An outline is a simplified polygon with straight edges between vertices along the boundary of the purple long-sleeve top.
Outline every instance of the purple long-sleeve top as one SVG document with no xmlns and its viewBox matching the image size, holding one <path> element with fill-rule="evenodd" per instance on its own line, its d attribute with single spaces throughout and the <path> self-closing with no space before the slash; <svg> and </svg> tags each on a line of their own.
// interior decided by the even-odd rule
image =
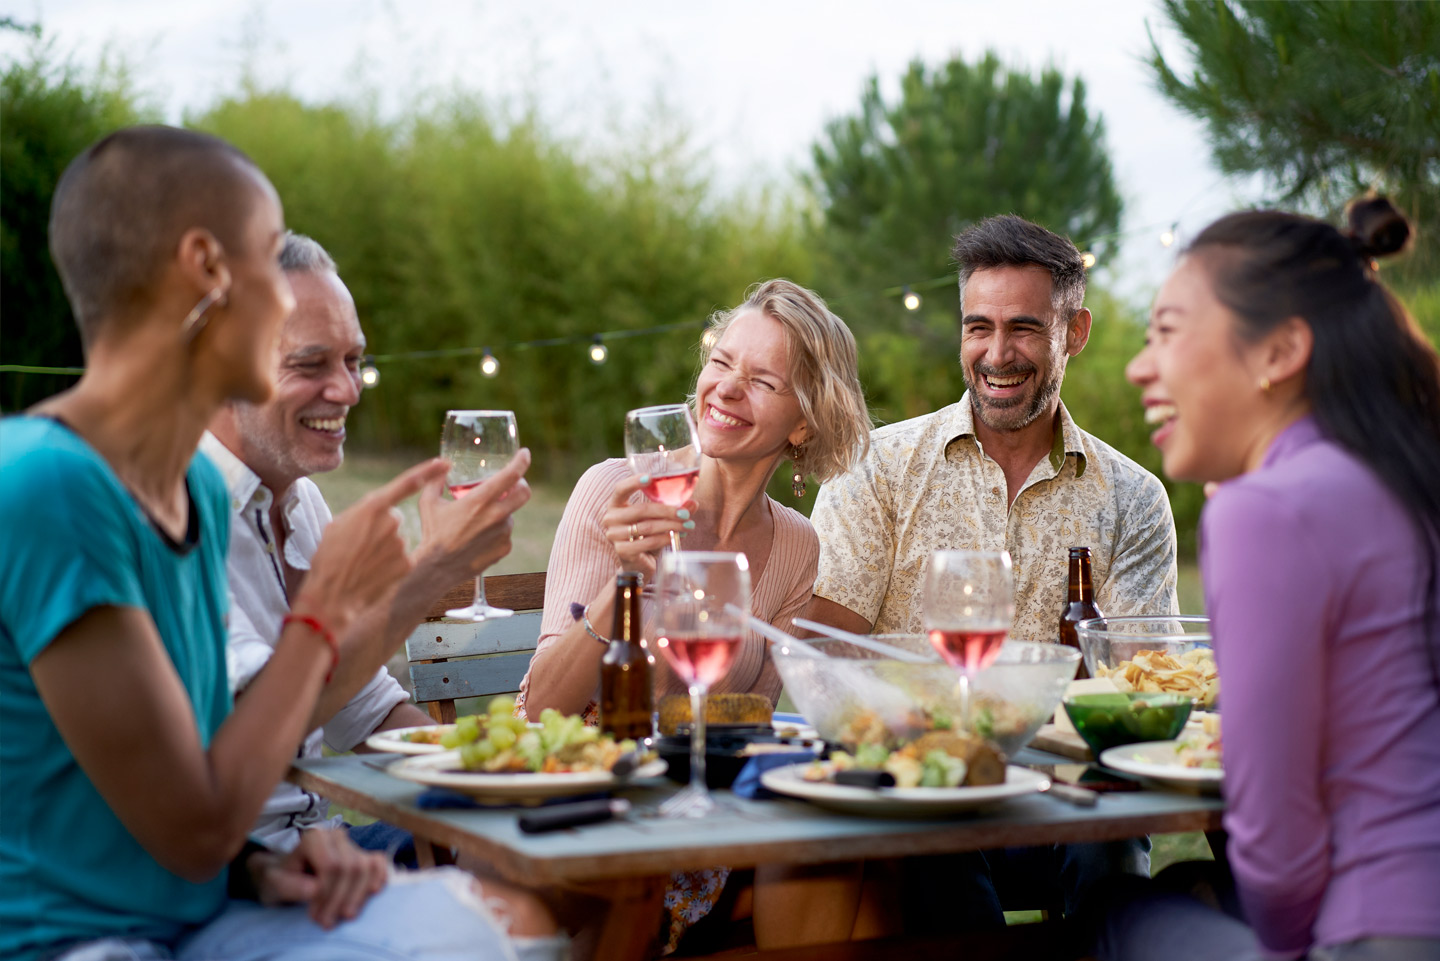
<svg viewBox="0 0 1440 961">
<path fill-rule="evenodd" d="M 1312 419 L 1304 417 L 1277 436 L 1259 469 L 1221 486 L 1202 513 L 1200 560 L 1220 671 L 1229 852 L 1245 912 L 1266 950 L 1277 957 L 1365 937 L 1440 937 L 1440 694 L 1423 638 L 1420 536 L 1398 501 L 1362 462 L 1322 435 Z"/>
</svg>

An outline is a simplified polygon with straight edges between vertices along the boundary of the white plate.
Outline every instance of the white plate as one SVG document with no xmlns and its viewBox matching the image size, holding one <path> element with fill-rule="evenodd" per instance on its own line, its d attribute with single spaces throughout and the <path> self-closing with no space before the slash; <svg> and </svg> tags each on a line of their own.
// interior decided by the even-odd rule
<svg viewBox="0 0 1440 961">
<path fill-rule="evenodd" d="M 403 735 L 416 731 L 428 731 L 437 730 L 443 733 L 454 728 L 453 723 L 439 725 L 425 725 L 387 730 L 371 735 L 365 742 L 366 746 L 376 751 L 412 755 L 436 754 L 451 750 L 439 744 L 407 741 Z"/>
<path fill-rule="evenodd" d="M 866 788 L 804 779 L 803 773 L 812 766 L 807 763 L 773 769 L 762 774 L 762 785 L 774 792 L 808 800 L 818 805 L 846 813 L 876 816 L 921 818 L 976 811 L 996 806 L 1012 798 L 1036 793 L 1049 786 L 1049 779 L 1033 770 L 1012 765 L 1007 767 L 1006 782 L 997 785 L 945 788 Z"/>
<path fill-rule="evenodd" d="M 1219 792 L 1223 779 L 1223 769 L 1186 767 L 1176 762 L 1177 740 L 1168 740 L 1122 745 L 1110 748 L 1101 753 L 1099 759 L 1100 764 L 1119 772 L 1148 778 L 1164 785 L 1194 791 Z"/>
<path fill-rule="evenodd" d="M 608 771 L 592 771 L 568 773 L 496 773 L 463 771 L 458 750 L 442 753 L 405 758 L 390 765 L 387 770 L 391 775 L 423 784 L 462 792 L 479 800 L 506 803 L 533 801 L 554 797 L 605 791 L 629 781 L 659 777 L 668 766 L 664 760 L 648 761 L 627 778 L 618 779 Z"/>
</svg>

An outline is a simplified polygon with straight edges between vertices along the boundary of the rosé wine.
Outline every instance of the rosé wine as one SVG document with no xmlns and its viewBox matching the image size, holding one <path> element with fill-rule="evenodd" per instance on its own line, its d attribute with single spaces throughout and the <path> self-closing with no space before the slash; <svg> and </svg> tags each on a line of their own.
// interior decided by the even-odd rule
<svg viewBox="0 0 1440 961">
<path fill-rule="evenodd" d="M 687 635 L 674 633 L 659 638 L 658 647 L 679 677 L 688 684 L 699 683 L 707 689 L 724 677 L 734 659 L 740 640 L 740 636 Z"/>
<path fill-rule="evenodd" d="M 975 629 L 945 629 L 933 628 L 928 631 L 929 640 L 938 653 L 954 668 L 969 674 L 974 674 L 987 667 L 997 658 L 1008 631 L 1004 627 Z"/>
<path fill-rule="evenodd" d="M 654 477 L 642 489 L 643 494 L 650 500 L 678 508 L 691 498 L 698 480 L 699 467 Z"/>
</svg>

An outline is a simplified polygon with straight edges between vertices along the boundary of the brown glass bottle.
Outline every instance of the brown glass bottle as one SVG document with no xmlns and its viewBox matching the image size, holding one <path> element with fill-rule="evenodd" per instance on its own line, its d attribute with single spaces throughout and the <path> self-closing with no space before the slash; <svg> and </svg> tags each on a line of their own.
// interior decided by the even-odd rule
<svg viewBox="0 0 1440 961">
<path fill-rule="evenodd" d="M 1059 639 L 1062 643 L 1081 650 L 1076 624 L 1084 619 L 1104 617 L 1095 603 L 1091 568 L 1091 552 L 1089 547 L 1070 547 L 1069 553 L 1068 598 L 1059 620 Z M 1090 677 L 1083 659 L 1078 666 L 1077 679 Z"/>
<path fill-rule="evenodd" d="M 653 732 L 653 659 L 641 637 L 641 574 L 633 572 L 622 572 L 617 576 L 613 624 L 609 646 L 601 661 L 600 674 L 600 725 L 602 730 L 618 739 L 649 739 Z"/>
</svg>

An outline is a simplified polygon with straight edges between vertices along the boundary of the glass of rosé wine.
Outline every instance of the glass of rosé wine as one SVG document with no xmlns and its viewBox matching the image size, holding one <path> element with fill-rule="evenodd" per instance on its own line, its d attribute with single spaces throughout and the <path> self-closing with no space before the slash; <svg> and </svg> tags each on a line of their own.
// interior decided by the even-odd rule
<svg viewBox="0 0 1440 961">
<path fill-rule="evenodd" d="M 658 648 L 675 673 L 688 687 L 691 703 L 691 760 L 689 785 L 659 807 L 660 815 L 668 817 L 702 817 L 717 806 L 707 790 L 705 764 L 706 745 L 705 712 L 707 692 L 728 672 L 743 638 L 749 613 L 750 581 L 747 556 L 734 553 L 669 551 L 660 555 L 657 576 L 657 601 L 659 605 Z"/>
<path fill-rule="evenodd" d="M 923 600 L 924 623 L 932 646 L 959 674 L 960 721 L 962 730 L 971 730 L 970 679 L 994 662 L 1001 649 L 1014 617 L 1014 586 L 1011 559 L 1007 551 L 937 550 L 931 556 L 924 583 Z"/>
<path fill-rule="evenodd" d="M 440 451 L 441 457 L 451 462 L 446 484 L 453 497 L 462 498 L 484 481 L 507 465 L 519 449 L 517 427 L 514 413 L 510 411 L 484 410 L 449 410 L 446 415 Z M 476 576 L 473 602 L 468 607 L 446 610 L 446 617 L 475 621 L 512 616 L 513 610 L 491 606 L 486 601 L 482 576 Z"/>
<path fill-rule="evenodd" d="M 688 404 L 673 404 L 636 409 L 627 413 L 625 427 L 625 449 L 632 472 L 637 475 L 648 475 L 651 481 L 641 489 L 649 500 L 679 508 L 691 498 L 698 480 L 701 454 L 694 420 Z M 680 551 L 678 534 L 671 531 L 672 550 Z"/>
</svg>

